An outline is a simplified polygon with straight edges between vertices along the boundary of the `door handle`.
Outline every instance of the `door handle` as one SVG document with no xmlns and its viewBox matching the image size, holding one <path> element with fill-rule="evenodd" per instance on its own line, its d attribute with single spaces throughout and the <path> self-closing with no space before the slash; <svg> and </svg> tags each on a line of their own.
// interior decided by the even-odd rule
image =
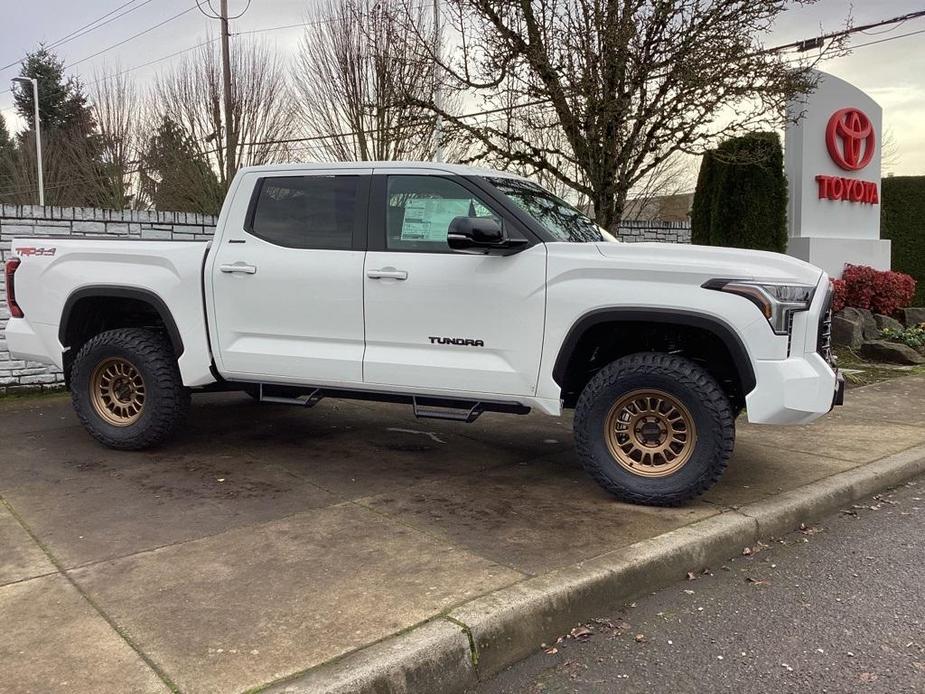
<svg viewBox="0 0 925 694">
<path fill-rule="evenodd" d="M 221 264 L 219 270 L 224 273 L 241 273 L 253 275 L 257 272 L 257 266 L 247 264 L 245 263 L 240 262 L 233 264 Z"/>
<path fill-rule="evenodd" d="M 408 276 L 407 271 L 388 269 L 381 269 L 377 270 L 367 270 L 367 277 L 374 279 L 387 279 L 406 280 Z"/>
</svg>

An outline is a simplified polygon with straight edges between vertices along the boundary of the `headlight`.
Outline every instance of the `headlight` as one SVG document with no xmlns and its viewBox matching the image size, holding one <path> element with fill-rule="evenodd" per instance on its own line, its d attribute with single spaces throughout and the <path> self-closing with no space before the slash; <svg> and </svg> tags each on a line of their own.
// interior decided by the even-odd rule
<svg viewBox="0 0 925 694">
<path fill-rule="evenodd" d="M 708 281 L 702 287 L 740 295 L 754 303 L 768 320 L 772 329 L 777 335 L 789 335 L 792 313 L 809 309 L 815 290 L 815 286 L 788 284 L 779 284 L 748 280 L 718 279 Z"/>
</svg>

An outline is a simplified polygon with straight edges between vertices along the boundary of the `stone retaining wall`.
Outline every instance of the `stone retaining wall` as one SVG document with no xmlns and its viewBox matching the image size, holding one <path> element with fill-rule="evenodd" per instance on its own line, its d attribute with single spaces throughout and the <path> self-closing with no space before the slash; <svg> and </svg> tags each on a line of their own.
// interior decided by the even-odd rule
<svg viewBox="0 0 925 694">
<path fill-rule="evenodd" d="M 621 241 L 628 242 L 650 241 L 657 242 L 680 243 L 690 244 L 691 240 L 691 228 L 689 222 L 664 222 L 658 221 L 624 220 L 620 226 L 618 236 Z"/>
</svg>

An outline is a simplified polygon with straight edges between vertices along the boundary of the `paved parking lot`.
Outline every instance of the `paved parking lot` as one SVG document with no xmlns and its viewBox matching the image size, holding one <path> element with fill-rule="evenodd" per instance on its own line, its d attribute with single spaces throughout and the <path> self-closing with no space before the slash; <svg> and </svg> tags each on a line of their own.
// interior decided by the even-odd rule
<svg viewBox="0 0 925 694">
<path fill-rule="evenodd" d="M 925 378 L 915 376 L 849 392 L 849 405 L 809 428 L 758 428 L 741 423 L 736 453 L 724 481 L 701 500 L 679 509 L 652 509 L 615 503 L 576 466 L 568 420 L 486 414 L 473 425 L 415 420 L 406 406 L 327 401 L 310 410 L 258 404 L 238 393 L 195 397 L 189 425 L 180 437 L 157 452 L 123 453 L 102 449 L 80 428 L 65 396 L 0 401 L 0 681 L 6 691 L 165 691 L 171 686 L 186 692 L 244 691 L 307 670 L 419 623 L 487 592 L 569 565 L 716 514 L 925 443 Z"/>
</svg>

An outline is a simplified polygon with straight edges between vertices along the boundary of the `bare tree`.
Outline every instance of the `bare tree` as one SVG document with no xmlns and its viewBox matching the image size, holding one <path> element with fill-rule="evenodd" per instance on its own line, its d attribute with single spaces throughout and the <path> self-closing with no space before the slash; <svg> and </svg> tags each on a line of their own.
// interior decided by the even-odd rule
<svg viewBox="0 0 925 694">
<path fill-rule="evenodd" d="M 169 72 L 158 77 L 153 88 L 153 113 L 156 123 L 164 116 L 170 117 L 190 136 L 201 154 L 211 155 L 218 171 L 222 188 L 227 189 L 224 128 L 230 126 L 235 149 L 234 160 L 238 167 L 279 161 L 281 157 L 278 142 L 291 134 L 290 125 L 294 110 L 283 62 L 266 44 L 237 37 L 231 46 L 232 82 L 232 123 L 225 124 L 222 113 L 223 96 L 220 57 L 215 42 L 207 43 Z"/>
<path fill-rule="evenodd" d="M 900 149 L 894 131 L 892 127 L 888 127 L 883 130 L 881 146 L 881 170 L 884 176 L 891 176 L 895 175 L 895 170 L 900 164 Z"/>
<path fill-rule="evenodd" d="M 436 40 L 432 19 L 419 4 L 403 13 L 398 0 L 326 0 L 312 7 L 297 58 L 295 88 L 302 106 L 303 131 L 307 137 L 320 136 L 311 152 L 322 157 L 340 160 L 390 160 L 431 158 L 435 144 L 435 116 L 425 106 L 405 100 L 405 95 L 412 95 L 415 102 L 428 103 L 434 100 L 436 65 L 419 43 L 425 41 L 431 49 Z"/>
<path fill-rule="evenodd" d="M 92 110 L 99 132 L 103 164 L 106 175 L 98 184 L 99 206 L 117 209 L 124 209 L 143 205 L 138 195 L 138 179 L 137 175 L 140 153 L 144 138 L 144 117 L 138 91 L 134 83 L 125 75 L 109 67 L 106 72 L 113 72 L 115 76 L 107 76 L 100 70 L 91 84 L 90 97 Z"/>
<path fill-rule="evenodd" d="M 592 0 L 447 0 L 447 10 L 459 44 L 453 59 L 439 61 L 456 90 L 479 93 L 487 103 L 503 103 L 522 124 L 520 128 L 485 126 L 418 98 L 411 101 L 434 109 L 472 147 L 470 156 L 504 166 L 514 166 L 554 178 L 591 200 L 598 223 L 610 229 L 618 222 L 630 191 L 677 152 L 698 153 L 721 137 L 780 124 L 786 117 L 785 105 L 791 97 L 814 87 L 807 64 L 795 69 L 781 54 L 766 50 L 761 39 L 788 5 L 811 4 L 817 0 Z M 537 140 L 532 134 L 548 129 L 558 130 L 561 136 Z"/>
</svg>

